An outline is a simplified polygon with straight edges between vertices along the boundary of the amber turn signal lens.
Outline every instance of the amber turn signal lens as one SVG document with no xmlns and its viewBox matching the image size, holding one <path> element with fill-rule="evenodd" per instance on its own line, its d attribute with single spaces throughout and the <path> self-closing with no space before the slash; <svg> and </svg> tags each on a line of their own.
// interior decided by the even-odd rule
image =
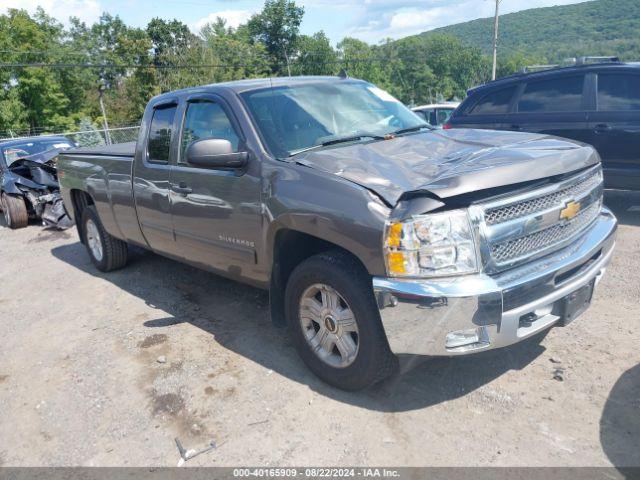
<svg viewBox="0 0 640 480">
<path fill-rule="evenodd" d="M 405 256 L 403 252 L 389 252 L 387 255 L 389 273 L 394 274 L 401 274 L 406 273 L 405 260 Z"/>
<path fill-rule="evenodd" d="M 401 243 L 402 233 L 403 226 L 402 223 L 393 223 L 389 225 L 387 237 L 387 247 L 400 247 Z"/>
</svg>

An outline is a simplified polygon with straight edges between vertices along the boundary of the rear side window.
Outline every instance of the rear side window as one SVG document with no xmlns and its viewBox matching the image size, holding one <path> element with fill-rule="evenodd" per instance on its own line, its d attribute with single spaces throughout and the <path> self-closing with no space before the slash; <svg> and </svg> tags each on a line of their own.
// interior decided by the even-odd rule
<svg viewBox="0 0 640 480">
<path fill-rule="evenodd" d="M 485 96 L 474 106 L 470 112 L 470 114 L 474 115 L 503 114 L 507 113 L 509 108 L 510 103 L 516 88 L 516 86 L 511 86 L 513 87 L 506 88 L 490 93 Z"/>
<path fill-rule="evenodd" d="M 417 110 L 413 112 L 415 113 L 422 119 L 429 123 L 430 123 L 430 113 L 433 111 L 431 110 Z"/>
<path fill-rule="evenodd" d="M 186 162 L 184 155 L 189 145 L 198 140 L 211 138 L 228 140 L 231 144 L 234 152 L 238 150 L 239 138 L 234 129 L 225 111 L 219 104 L 207 101 L 189 103 L 186 113 L 181 144 L 181 162 Z"/>
<path fill-rule="evenodd" d="M 448 121 L 452 114 L 454 110 L 452 109 L 438 109 L 437 112 L 436 117 L 437 125 L 441 125 L 448 122 Z"/>
<path fill-rule="evenodd" d="M 640 110 L 640 76 L 619 74 L 598 74 L 598 110 L 603 111 L 617 111 Z"/>
<path fill-rule="evenodd" d="M 565 77 L 531 83 L 528 83 L 518 103 L 518 112 L 549 112 L 582 111 L 582 99 L 584 76 L 575 76 L 573 77 Z"/>
<path fill-rule="evenodd" d="M 150 127 L 148 143 L 148 158 L 150 162 L 165 163 L 169 162 L 169 157 L 171 136 L 174 118 L 176 111 L 176 105 L 155 109 L 153 115 Z"/>
</svg>

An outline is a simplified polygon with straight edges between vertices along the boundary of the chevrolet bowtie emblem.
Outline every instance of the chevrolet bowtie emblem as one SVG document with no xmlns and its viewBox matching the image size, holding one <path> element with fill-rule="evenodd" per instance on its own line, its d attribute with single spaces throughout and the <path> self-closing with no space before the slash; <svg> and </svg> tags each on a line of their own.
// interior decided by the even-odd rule
<svg viewBox="0 0 640 480">
<path fill-rule="evenodd" d="M 570 220 L 574 218 L 579 212 L 581 208 L 580 202 L 571 201 L 566 204 L 564 208 L 560 212 L 560 219 Z"/>
</svg>

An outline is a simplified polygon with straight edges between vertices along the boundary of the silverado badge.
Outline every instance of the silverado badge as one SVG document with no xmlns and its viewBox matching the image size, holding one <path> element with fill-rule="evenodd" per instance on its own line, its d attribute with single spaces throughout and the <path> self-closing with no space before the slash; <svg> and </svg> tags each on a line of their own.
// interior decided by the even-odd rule
<svg viewBox="0 0 640 480">
<path fill-rule="evenodd" d="M 564 208 L 560 212 L 560 219 L 570 220 L 574 218 L 579 212 L 581 208 L 580 202 L 571 201 L 566 204 Z"/>
</svg>

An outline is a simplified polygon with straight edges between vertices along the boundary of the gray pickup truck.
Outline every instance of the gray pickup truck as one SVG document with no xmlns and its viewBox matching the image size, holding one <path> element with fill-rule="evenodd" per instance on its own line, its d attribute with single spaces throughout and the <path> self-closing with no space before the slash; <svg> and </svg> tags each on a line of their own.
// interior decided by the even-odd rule
<svg viewBox="0 0 640 480">
<path fill-rule="evenodd" d="M 602 171 L 598 155 L 590 146 L 554 137 L 521 133 L 468 130 L 435 130 L 383 90 L 360 80 L 334 77 L 304 77 L 231 82 L 166 93 L 152 99 L 145 110 L 137 143 L 109 147 L 77 149 L 62 153 L 57 164 L 65 206 L 77 222 L 80 237 L 96 267 L 104 272 L 125 266 L 129 243 L 270 291 L 272 321 L 287 325 L 300 355 L 311 370 L 328 383 L 344 389 L 361 389 L 389 376 L 397 367 L 398 353 L 447 356 L 473 353 L 513 344 L 551 326 L 567 324 L 588 307 L 595 287 L 612 255 L 617 219 L 602 204 Z"/>
</svg>

